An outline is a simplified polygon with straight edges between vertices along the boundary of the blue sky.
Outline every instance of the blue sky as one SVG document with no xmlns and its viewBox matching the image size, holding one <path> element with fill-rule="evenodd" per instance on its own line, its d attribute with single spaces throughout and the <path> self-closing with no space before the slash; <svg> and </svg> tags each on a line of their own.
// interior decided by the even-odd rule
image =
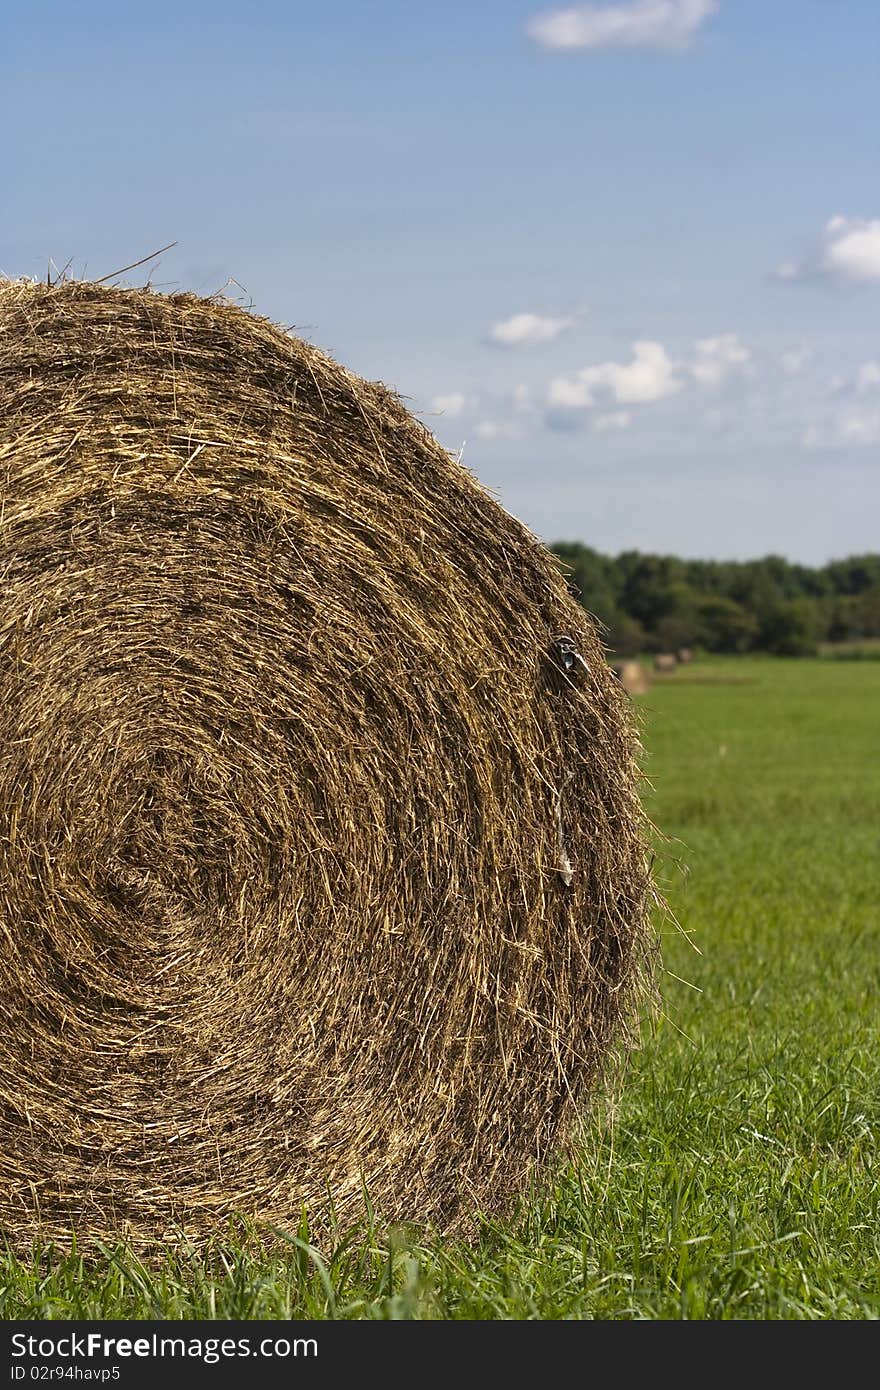
<svg viewBox="0 0 880 1390">
<path fill-rule="evenodd" d="M 176 239 L 152 275 L 154 284 L 209 293 L 234 279 L 258 311 L 294 327 L 363 375 L 393 384 L 449 448 L 543 539 L 579 539 L 607 552 L 633 547 L 696 556 L 743 557 L 775 552 L 812 563 L 880 546 L 880 6 L 873 0 L 632 0 L 571 6 L 498 0 L 335 3 L 36 3 L 5 15 L 0 122 L 4 137 L 0 273 L 43 276 L 50 260 L 95 277 Z"/>
</svg>

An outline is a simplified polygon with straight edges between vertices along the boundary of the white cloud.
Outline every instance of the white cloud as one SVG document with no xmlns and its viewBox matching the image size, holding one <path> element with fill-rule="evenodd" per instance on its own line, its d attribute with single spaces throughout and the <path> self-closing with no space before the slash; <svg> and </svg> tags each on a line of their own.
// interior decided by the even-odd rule
<svg viewBox="0 0 880 1390">
<path fill-rule="evenodd" d="M 856 389 L 858 394 L 865 394 L 880 386 L 880 363 L 872 360 L 866 362 L 859 367 L 856 378 Z"/>
<path fill-rule="evenodd" d="M 479 439 L 488 440 L 503 438 L 512 438 L 517 437 L 518 431 L 515 426 L 507 422 L 499 422 L 491 420 L 483 420 L 476 425 L 476 433 Z"/>
<path fill-rule="evenodd" d="M 542 46 L 554 49 L 593 49 L 613 47 L 625 48 L 644 47 L 667 51 L 680 51 L 686 48 L 700 26 L 720 8 L 718 0 L 630 0 L 630 3 L 603 5 L 586 4 L 541 12 L 527 22 L 526 33 Z"/>
<path fill-rule="evenodd" d="M 573 377 L 561 377 L 553 378 L 549 383 L 547 400 L 551 406 L 570 409 L 591 407 L 594 403 L 592 388 L 582 379 L 583 373 Z"/>
<path fill-rule="evenodd" d="M 510 347 L 539 344 L 553 340 L 573 325 L 574 320 L 569 317 L 554 317 L 524 312 L 515 314 L 509 318 L 493 325 L 490 331 L 490 338 L 497 343 Z"/>
<path fill-rule="evenodd" d="M 521 383 L 516 386 L 513 393 L 514 408 L 517 413 L 524 414 L 530 413 L 534 408 L 531 389 L 526 385 Z"/>
<path fill-rule="evenodd" d="M 631 422 L 631 413 L 626 411 L 617 411 L 596 416 L 592 423 L 593 432 L 602 433 L 626 429 Z"/>
<path fill-rule="evenodd" d="M 468 399 L 462 392 L 453 392 L 446 394 L 437 395 L 432 398 L 430 405 L 431 411 L 442 414 L 449 418 L 454 418 L 460 416 L 468 406 Z"/>
<path fill-rule="evenodd" d="M 880 386 L 880 362 L 872 359 L 860 365 L 853 375 L 836 373 L 828 379 L 825 388 L 825 394 L 833 398 L 852 400 L 853 396 L 862 396 L 875 392 Z"/>
<path fill-rule="evenodd" d="M 826 270 L 830 273 L 853 282 L 880 281 L 880 218 L 868 221 L 838 217 L 831 218 L 826 228 L 827 238 L 823 263 Z"/>
<path fill-rule="evenodd" d="M 807 427 L 802 436 L 802 444 L 806 449 L 856 447 L 880 445 L 880 407 L 855 403 L 838 411 L 824 431 L 814 424 Z"/>
<path fill-rule="evenodd" d="M 861 406 L 854 406 L 841 413 L 837 422 L 837 436 L 841 443 L 862 446 L 880 444 L 880 408 L 867 409 Z"/>
<path fill-rule="evenodd" d="M 775 278 L 786 281 L 808 280 L 820 277 L 841 283 L 863 284 L 880 282 L 880 219 L 860 219 L 834 215 L 826 224 L 817 248 L 801 262 L 786 261 L 775 270 Z"/>
<path fill-rule="evenodd" d="M 642 340 L 632 344 L 633 362 L 626 364 L 607 362 L 585 368 L 570 377 L 558 377 L 551 380 L 548 390 L 548 402 L 552 407 L 587 408 L 594 405 L 597 391 L 619 404 L 634 404 L 656 402 L 681 390 L 682 383 L 675 375 L 677 367 L 668 356 L 661 343 Z"/>
<path fill-rule="evenodd" d="M 803 346 L 782 353 L 779 360 L 785 374 L 789 376 L 795 376 L 800 374 L 808 364 L 812 356 L 811 350 L 807 347 Z"/>
<path fill-rule="evenodd" d="M 695 343 L 695 357 L 690 366 L 690 371 L 699 384 L 706 387 L 716 387 L 734 373 L 753 374 L 749 351 L 740 343 L 736 334 L 727 333 L 716 337 L 699 340 Z"/>
</svg>

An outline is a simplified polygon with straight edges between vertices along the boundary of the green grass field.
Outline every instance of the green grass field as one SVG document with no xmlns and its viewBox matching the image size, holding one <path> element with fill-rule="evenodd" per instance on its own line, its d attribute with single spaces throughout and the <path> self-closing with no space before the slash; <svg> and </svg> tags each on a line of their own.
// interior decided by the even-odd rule
<svg viewBox="0 0 880 1390">
<path fill-rule="evenodd" d="M 307 1228 L 291 1233 L 289 1257 L 268 1256 L 230 1235 L 209 1260 L 177 1252 L 158 1272 L 115 1250 L 93 1263 L 43 1252 L 30 1262 L 0 1261 L 0 1314 L 5 1317 L 327 1318 L 872 1318 L 880 1316 L 880 1186 L 876 1169 L 880 1075 L 880 757 L 880 662 L 740 660 L 696 662 L 636 701 L 644 721 L 650 813 L 669 839 L 660 851 L 661 883 L 689 940 L 671 927 L 664 929 L 663 1015 L 629 1062 L 617 1113 L 597 1115 L 586 1152 L 505 1225 L 488 1224 L 472 1248 L 384 1238 L 380 1224 L 345 1234 L 322 1259 L 309 1246 Z"/>
</svg>

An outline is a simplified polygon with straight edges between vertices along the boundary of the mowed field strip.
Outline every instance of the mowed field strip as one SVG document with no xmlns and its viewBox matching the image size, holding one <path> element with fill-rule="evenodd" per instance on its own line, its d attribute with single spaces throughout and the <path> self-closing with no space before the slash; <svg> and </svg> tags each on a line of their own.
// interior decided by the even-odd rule
<svg viewBox="0 0 880 1390">
<path fill-rule="evenodd" d="M 289 1234 L 290 1256 L 263 1253 L 246 1233 L 218 1232 L 217 1251 L 207 1258 L 178 1251 L 149 1269 L 120 1249 L 95 1262 L 38 1251 L 31 1262 L 6 1258 L 0 1269 L 0 1311 L 4 1317 L 753 1318 L 872 1318 L 880 1315 L 880 1195 L 876 1165 L 880 1076 L 878 989 L 880 985 L 880 661 L 741 659 L 698 661 L 638 698 L 652 790 L 645 791 L 650 813 L 667 838 L 658 847 L 661 883 L 690 942 L 670 925 L 664 929 L 663 1013 L 627 1066 L 617 1113 L 596 1115 L 585 1153 L 545 1191 L 527 1196 L 516 1220 L 486 1225 L 476 1245 L 435 1244 L 414 1229 L 386 1235 L 381 1221 L 346 1232 L 320 1256 L 310 1249 L 307 1222 Z"/>
</svg>

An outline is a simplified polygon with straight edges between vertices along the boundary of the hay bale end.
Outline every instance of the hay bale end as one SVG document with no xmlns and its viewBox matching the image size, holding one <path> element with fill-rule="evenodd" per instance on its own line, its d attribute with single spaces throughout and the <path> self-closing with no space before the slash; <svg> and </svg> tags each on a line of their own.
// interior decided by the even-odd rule
<svg viewBox="0 0 880 1390">
<path fill-rule="evenodd" d="M 146 1249 L 184 1232 L 203 1241 L 234 1211 L 271 1224 L 298 1221 L 303 1202 L 320 1214 L 331 1190 L 340 1217 L 360 1211 L 364 1183 L 381 1215 L 460 1230 L 475 1210 L 500 1208 L 565 1138 L 631 1019 L 650 952 L 646 861 L 633 726 L 590 619 L 569 597 L 550 555 L 434 439 L 385 386 L 362 381 L 298 338 L 227 302 L 77 283 L 0 282 L 0 586 L 0 995 L 7 1037 L 0 1061 L 0 1228 L 16 1247 L 43 1238 L 128 1238 Z"/>
<path fill-rule="evenodd" d="M 641 662 L 628 660 L 612 664 L 612 671 L 624 690 L 630 695 L 637 695 L 646 693 L 650 686 L 650 678 L 647 670 Z"/>
<path fill-rule="evenodd" d="M 675 673 L 678 663 L 675 653 L 658 653 L 654 658 L 653 664 L 655 673 L 659 675 L 669 675 Z"/>
</svg>

